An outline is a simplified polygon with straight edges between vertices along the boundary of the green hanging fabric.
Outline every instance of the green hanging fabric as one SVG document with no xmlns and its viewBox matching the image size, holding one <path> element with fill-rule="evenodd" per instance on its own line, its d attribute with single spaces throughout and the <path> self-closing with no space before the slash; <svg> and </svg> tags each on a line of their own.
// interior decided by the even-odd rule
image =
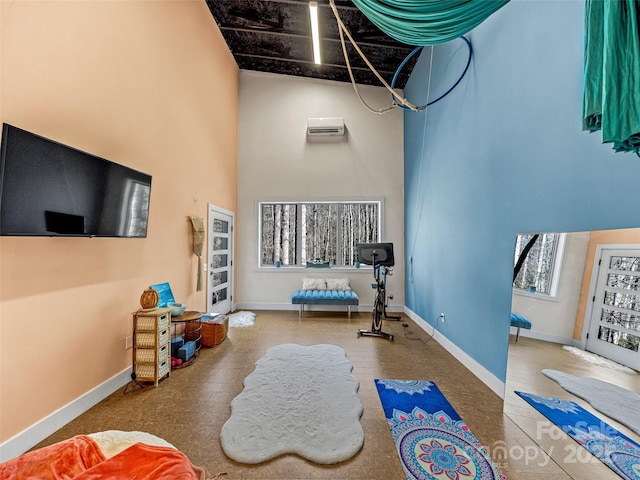
<svg viewBox="0 0 640 480">
<path fill-rule="evenodd" d="M 603 143 L 612 143 L 615 151 L 640 153 L 640 0 L 586 0 L 585 25 L 584 83 L 583 112 L 583 129 L 591 132 L 601 130 Z"/>
<path fill-rule="evenodd" d="M 467 33 L 481 23 L 492 14 L 506 4 L 510 0 L 352 0 L 356 7 L 363 12 L 368 19 L 389 36 L 403 43 L 416 46 L 423 46 L 441 44 L 455 39 Z"/>
</svg>

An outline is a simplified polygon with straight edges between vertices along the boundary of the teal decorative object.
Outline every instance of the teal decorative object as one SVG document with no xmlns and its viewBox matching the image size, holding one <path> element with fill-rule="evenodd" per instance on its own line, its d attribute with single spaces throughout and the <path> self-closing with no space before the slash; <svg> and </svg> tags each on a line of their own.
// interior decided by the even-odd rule
<svg viewBox="0 0 640 480">
<path fill-rule="evenodd" d="M 176 317 L 182 315 L 186 309 L 186 304 L 173 302 L 169 302 L 167 305 L 171 310 L 171 315 L 172 317 Z"/>
<path fill-rule="evenodd" d="M 307 261 L 306 264 L 306 268 L 330 268 L 330 262 L 324 262 L 318 259 L 315 260 L 317 261 Z"/>
<path fill-rule="evenodd" d="M 368 19 L 389 36 L 407 45 L 421 46 L 441 44 L 455 39 L 467 33 L 507 3 L 510 0 L 423 0 L 419 1 L 395 0 L 352 0 L 357 8 L 363 12 Z"/>
<path fill-rule="evenodd" d="M 613 1 L 587 0 L 585 11 L 584 95 L 583 100 L 583 130 L 592 132 L 602 130 L 602 143 L 612 143 L 615 151 L 622 152 L 634 152 L 640 156 L 640 110 L 638 102 L 638 93 L 640 89 L 640 10 L 636 0 L 617 0 Z"/>
</svg>

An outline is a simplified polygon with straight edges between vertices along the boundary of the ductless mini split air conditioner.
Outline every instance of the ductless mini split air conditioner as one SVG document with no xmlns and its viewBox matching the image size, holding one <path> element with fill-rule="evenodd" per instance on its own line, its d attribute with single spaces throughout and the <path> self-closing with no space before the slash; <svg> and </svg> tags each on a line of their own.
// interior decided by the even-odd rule
<svg viewBox="0 0 640 480">
<path fill-rule="evenodd" d="M 307 123 L 307 135 L 311 137 L 324 136 L 342 136 L 345 132 L 344 121 L 343 117 L 324 117 L 320 118 L 308 118 Z"/>
</svg>

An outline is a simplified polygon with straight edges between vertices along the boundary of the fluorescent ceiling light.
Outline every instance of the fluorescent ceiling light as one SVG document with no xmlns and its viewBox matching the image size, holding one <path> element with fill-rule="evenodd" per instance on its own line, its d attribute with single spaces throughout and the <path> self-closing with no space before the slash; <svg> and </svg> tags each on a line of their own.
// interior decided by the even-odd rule
<svg viewBox="0 0 640 480">
<path fill-rule="evenodd" d="M 315 64 L 321 64 L 320 53 L 319 31 L 318 16 L 318 5 L 317 1 L 310 1 L 309 4 L 312 36 L 313 46 L 314 60 Z"/>
</svg>

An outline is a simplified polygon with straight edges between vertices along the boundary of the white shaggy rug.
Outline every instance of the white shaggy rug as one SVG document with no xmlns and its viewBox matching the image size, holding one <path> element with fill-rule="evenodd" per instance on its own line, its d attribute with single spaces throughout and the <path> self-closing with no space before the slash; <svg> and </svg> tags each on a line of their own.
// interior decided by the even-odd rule
<svg viewBox="0 0 640 480">
<path fill-rule="evenodd" d="M 256 314 L 252 312 L 244 311 L 240 311 L 229 315 L 229 328 L 241 328 L 250 327 L 254 326 Z"/>
<path fill-rule="evenodd" d="M 587 401 L 593 408 L 628 427 L 640 436 L 640 395 L 622 387 L 590 377 L 579 377 L 551 369 L 543 369 L 542 373 L 558 383 L 567 391 Z"/>
<path fill-rule="evenodd" d="M 635 375 L 637 372 L 630 368 L 613 361 L 606 358 L 590 352 L 585 351 L 575 347 L 566 345 L 561 348 L 591 363 L 601 366 L 624 372 Z"/>
<path fill-rule="evenodd" d="M 284 454 L 293 453 L 319 464 L 333 464 L 349 459 L 361 449 L 364 439 L 364 433 L 360 421 L 363 409 L 357 393 L 359 385 L 351 375 L 352 365 L 346 357 L 344 349 L 334 345 L 303 346 L 294 344 L 284 344 L 269 348 L 265 355 L 256 362 L 255 370 L 244 379 L 244 389 L 231 403 L 231 416 L 223 426 L 220 435 L 221 444 L 226 455 L 237 462 L 252 464 L 260 463 Z"/>
</svg>

